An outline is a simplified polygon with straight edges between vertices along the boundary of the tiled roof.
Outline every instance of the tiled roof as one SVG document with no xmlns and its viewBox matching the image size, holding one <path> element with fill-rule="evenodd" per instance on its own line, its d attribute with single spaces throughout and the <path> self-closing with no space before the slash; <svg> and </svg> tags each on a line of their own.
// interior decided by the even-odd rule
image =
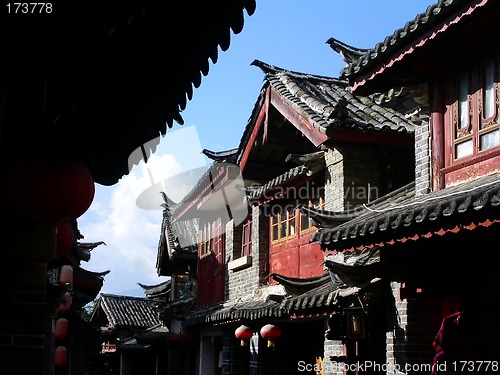
<svg viewBox="0 0 500 375">
<path fill-rule="evenodd" d="M 104 312 L 109 322 L 112 327 L 123 326 L 140 329 L 145 329 L 157 325 L 161 323 L 157 309 L 155 307 L 155 302 L 146 298 L 133 297 L 127 296 L 121 296 L 109 294 L 102 294 L 98 302 L 99 305 Z"/>
<path fill-rule="evenodd" d="M 416 196 L 409 196 L 399 195 L 397 199 L 383 198 L 380 204 L 362 208 L 355 218 L 337 226 L 328 228 L 326 223 L 312 236 L 311 241 L 315 241 L 326 247 L 334 247 L 341 242 L 348 244 L 362 239 L 366 240 L 371 235 L 379 235 L 392 236 L 397 230 L 407 229 L 411 232 L 413 227 L 426 222 L 430 224 L 437 222 L 441 219 L 445 219 L 449 225 L 460 224 L 466 213 L 479 213 L 484 210 L 493 210 L 498 213 L 500 206 L 500 173 L 496 173 L 489 176 L 479 178 L 424 195 Z M 332 225 L 337 224 L 333 220 Z"/>
<path fill-rule="evenodd" d="M 293 296 L 297 296 L 307 292 L 312 289 L 319 286 L 329 283 L 332 281 L 329 273 L 324 273 L 323 275 L 314 277 L 306 278 L 298 278 L 290 277 L 283 275 L 272 273 L 269 277 L 280 283 L 285 289 L 288 294 Z"/>
<path fill-rule="evenodd" d="M 213 307 L 205 309 L 199 310 L 188 316 L 185 321 L 186 325 L 220 322 L 227 322 L 237 320 L 254 320 L 270 318 L 287 318 L 298 315 L 325 313 L 331 312 L 333 306 L 337 305 L 341 299 L 353 296 L 363 291 L 367 291 L 372 285 L 379 284 L 380 278 L 374 278 L 354 286 L 349 286 L 345 284 L 333 283 L 327 274 L 317 278 L 313 278 L 297 279 L 293 280 L 294 286 L 297 290 L 299 284 L 304 284 L 300 289 L 305 290 L 300 295 L 284 297 L 285 296 L 270 296 L 265 300 L 238 301 L 227 305 Z M 363 268 L 362 265 L 356 268 Z"/>
<path fill-rule="evenodd" d="M 163 282 L 155 285 L 147 285 L 139 283 L 139 286 L 143 289 L 145 294 L 147 298 L 152 299 L 160 297 L 163 297 L 170 292 L 171 288 L 171 279 L 168 280 Z"/>
<path fill-rule="evenodd" d="M 329 44 L 332 49 L 338 53 L 339 53 L 343 60 L 347 63 L 352 63 L 358 59 L 366 53 L 367 49 L 362 49 L 351 46 L 336 39 L 332 37 L 327 40 L 326 44 Z"/>
<path fill-rule="evenodd" d="M 252 64 L 261 68 L 266 75 L 265 78 L 273 88 L 286 100 L 292 108 L 305 118 L 321 133 L 329 135 L 334 128 L 349 128 L 364 131 L 379 131 L 399 133 L 414 133 L 415 124 L 400 113 L 392 109 L 376 104 L 371 97 L 356 97 L 350 92 L 347 81 L 333 78 L 290 71 L 255 60 Z"/>
<path fill-rule="evenodd" d="M 266 194 L 266 192 L 270 191 L 274 188 L 280 186 L 285 183 L 293 180 L 301 176 L 306 176 L 310 175 L 310 170 L 306 166 L 302 165 L 290 169 L 290 170 L 274 178 L 265 184 L 257 188 L 253 189 L 248 189 L 248 195 L 250 199 L 256 199 Z"/>
<path fill-rule="evenodd" d="M 428 7 L 425 12 L 417 15 L 413 20 L 409 21 L 402 27 L 396 30 L 381 42 L 377 43 L 375 47 L 367 50 L 364 54 L 341 70 L 340 77 L 347 78 L 355 74 L 361 73 L 369 69 L 392 53 L 396 51 L 404 44 L 431 30 L 435 25 L 444 22 L 457 9 L 465 4 L 473 3 L 469 0 L 440 0 Z"/>
<path fill-rule="evenodd" d="M 415 195 L 415 183 L 412 182 L 395 190 L 364 205 L 360 205 L 350 210 L 338 211 L 333 211 L 321 210 L 308 206 L 299 206 L 300 212 L 313 220 L 314 224 L 317 228 L 329 227 L 350 221 L 365 213 L 369 212 L 370 209 L 383 209 L 392 205 L 407 201 L 407 200 Z"/>
<path fill-rule="evenodd" d="M 48 87 L 57 88 L 51 92 L 51 101 L 47 103 L 47 122 L 58 124 L 40 131 L 41 125 L 30 120 L 9 122 L 20 110 L 29 113 L 39 106 L 36 100 L 29 101 L 21 94 L 14 94 L 7 90 L 9 116 L 2 113 L 2 129 L 9 128 L 9 132 L 3 132 L 1 150 L 11 155 L 21 143 L 28 149 L 39 144 L 57 148 L 89 163 L 95 182 L 110 186 L 130 171 L 131 154 L 139 147 L 143 146 L 147 154 L 157 146 L 160 138 L 174 122 L 183 123 L 182 112 L 205 76 L 209 73 L 210 65 L 217 63 L 220 52 L 228 49 L 234 35 L 242 32 L 246 15 L 252 15 L 256 8 L 255 0 L 121 1 L 100 2 L 98 9 L 67 0 L 47 17 L 3 17 L 0 26 L 3 35 L 10 35 L 0 40 L 2 53 L 10 57 L 13 85 L 30 91 L 38 88 L 38 81 L 45 73 L 31 72 L 30 76 L 19 74 L 25 70 L 25 63 L 41 57 L 40 72 L 53 68 L 50 75 L 46 76 Z M 67 129 L 62 133 L 58 127 Z"/>
<path fill-rule="evenodd" d="M 237 156 L 238 150 L 238 148 L 227 150 L 215 152 L 207 149 L 203 149 L 202 152 L 204 155 L 213 160 L 219 162 L 224 162 L 231 163 L 235 162 Z"/>
<path fill-rule="evenodd" d="M 299 178 L 305 176 L 309 177 L 320 171 L 324 170 L 325 166 L 324 151 L 319 151 L 314 153 L 304 154 L 288 154 L 285 160 L 286 162 L 291 161 L 299 165 L 290 169 L 284 173 L 277 176 L 263 185 L 256 187 L 247 187 L 248 197 L 251 199 L 258 199 L 264 197 L 270 200 L 273 196 L 273 190 Z"/>
</svg>

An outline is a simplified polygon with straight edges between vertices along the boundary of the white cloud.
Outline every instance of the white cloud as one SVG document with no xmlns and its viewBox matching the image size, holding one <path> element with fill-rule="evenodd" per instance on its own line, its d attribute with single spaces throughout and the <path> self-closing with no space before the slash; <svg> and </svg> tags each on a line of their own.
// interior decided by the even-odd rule
<svg viewBox="0 0 500 375">
<path fill-rule="evenodd" d="M 149 156 L 147 164 L 141 162 L 137 163 L 143 152 L 139 149 L 132 154 L 130 160 L 131 171 L 115 185 L 110 187 L 96 185 L 96 195 L 90 209 L 78 220 L 80 232 L 86 237 L 81 242 L 105 241 L 106 246 L 102 245 L 93 250 L 90 262 L 81 264 L 83 268 L 98 272 L 108 270 L 112 271 L 106 277 L 101 293 L 123 294 L 131 290 L 140 290 L 137 283 L 153 285 L 164 281 L 166 277 L 158 277 L 156 271 L 156 260 L 161 228 L 162 212 L 158 205 L 162 203 L 160 192 L 167 188 L 169 196 L 181 197 L 191 190 L 200 174 L 207 166 L 206 159 L 201 153 L 202 149 L 194 125 L 168 133 L 161 141 L 155 153 Z M 163 183 L 173 176 L 188 176 L 192 174 L 193 178 L 183 178 L 184 184 Z M 147 195 L 148 203 L 152 208 L 146 209 L 138 207 L 138 197 Z M 155 139 L 152 144 L 159 141 Z"/>
</svg>

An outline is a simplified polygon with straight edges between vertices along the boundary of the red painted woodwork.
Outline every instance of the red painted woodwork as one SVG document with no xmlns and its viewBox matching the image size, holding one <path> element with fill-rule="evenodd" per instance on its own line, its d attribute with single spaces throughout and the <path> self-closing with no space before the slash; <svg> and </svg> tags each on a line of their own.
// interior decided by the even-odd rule
<svg viewBox="0 0 500 375">
<path fill-rule="evenodd" d="M 443 175 L 441 170 L 445 165 L 444 137 L 444 113 L 445 115 L 443 85 L 437 82 L 434 82 L 433 87 L 433 92 L 434 100 L 433 98 L 431 117 L 431 140 L 432 144 L 431 148 L 432 150 L 431 167 L 433 172 L 432 190 L 435 191 L 444 188 L 443 179 Z"/>
<path fill-rule="evenodd" d="M 445 168 L 442 171 L 444 175 L 444 187 L 455 184 L 460 181 L 467 181 L 477 177 L 483 176 L 491 173 L 500 170 L 500 150 L 495 150 L 483 154 L 482 157 L 477 157 L 459 164 L 455 164 L 453 167 Z"/>
<path fill-rule="evenodd" d="M 276 273 L 287 276 L 294 277 L 298 277 L 302 278 L 322 275 L 324 271 L 322 266 L 320 266 L 324 259 L 324 254 L 317 242 L 309 243 L 310 238 L 314 232 L 313 230 L 298 234 L 300 237 L 290 239 L 270 245 L 270 273 Z"/>
<path fill-rule="evenodd" d="M 338 141 L 349 142 L 354 144 L 359 143 L 367 144 L 388 145 L 392 145 L 400 147 L 413 148 L 414 146 L 414 139 L 406 135 L 399 135 L 380 133 L 365 133 L 354 130 L 348 129 L 338 129 L 335 133 L 331 138 L 334 141 Z"/>
<path fill-rule="evenodd" d="M 306 136 L 314 145 L 314 146 L 318 146 L 328 140 L 328 136 L 322 133 L 317 129 L 310 123 L 301 115 L 294 110 L 292 108 L 289 104 L 284 102 L 284 100 L 279 93 L 278 93 L 273 89 L 271 92 L 271 104 L 280 112 L 281 112 L 286 119 Z"/>
<path fill-rule="evenodd" d="M 242 172 L 243 173 L 251 151 L 259 133 L 264 124 L 268 111 L 269 104 L 267 103 L 261 107 L 259 114 L 251 133 L 250 138 L 247 143 L 242 155 L 241 160 L 239 164 Z M 263 137 L 264 140 L 267 136 L 265 133 Z M 270 97 L 266 93 L 266 98 Z M 268 86 L 267 90 L 269 91 L 270 89 Z"/>
<path fill-rule="evenodd" d="M 217 257 L 212 252 L 199 259 L 198 266 L 198 302 L 200 306 L 211 306 L 224 301 L 225 274 L 223 265 Z"/>
</svg>

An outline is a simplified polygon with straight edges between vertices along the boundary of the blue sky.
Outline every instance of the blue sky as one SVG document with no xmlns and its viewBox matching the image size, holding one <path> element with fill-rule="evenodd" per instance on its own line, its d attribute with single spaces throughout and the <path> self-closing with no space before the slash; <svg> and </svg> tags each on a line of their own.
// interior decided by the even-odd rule
<svg viewBox="0 0 500 375">
<path fill-rule="evenodd" d="M 263 74 L 259 68 L 249 65 L 256 59 L 290 70 L 326 76 L 337 77 L 345 62 L 325 43 L 331 36 L 358 48 L 371 48 L 437 1 L 428 0 L 257 0 L 256 12 L 251 16 L 245 15 L 245 26 L 240 34 L 232 35 L 230 48 L 226 51 L 219 51 L 219 58 L 216 64 L 211 63 L 208 75 L 203 77 L 201 86 L 194 90 L 193 97 L 182 114 L 185 124 L 181 126 L 176 124 L 161 141 L 156 152 L 147 164 L 141 163 L 131 168 L 131 172 L 112 187 L 96 186 L 96 195 L 92 206 L 78 221 L 85 242 L 103 241 L 107 244 L 93 250 L 91 260 L 81 266 L 92 271 L 111 271 L 106 277 L 101 292 L 130 295 L 143 295 L 138 283 L 154 285 L 167 279 L 156 275 L 156 259 L 162 214 L 159 209 L 137 207 L 136 200 L 156 182 L 166 177 L 195 168 L 202 168 L 210 162 L 200 154 L 202 148 L 218 151 L 236 148 L 263 83 Z"/>
</svg>

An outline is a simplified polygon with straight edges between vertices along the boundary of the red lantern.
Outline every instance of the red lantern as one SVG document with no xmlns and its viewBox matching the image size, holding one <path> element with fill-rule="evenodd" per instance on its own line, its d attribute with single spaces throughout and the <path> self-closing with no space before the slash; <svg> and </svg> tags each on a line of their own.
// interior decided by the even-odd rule
<svg viewBox="0 0 500 375">
<path fill-rule="evenodd" d="M 64 299 L 60 306 L 59 305 L 58 311 L 61 313 L 65 313 L 69 311 L 71 306 L 71 296 L 69 292 L 66 292 L 64 295 Z"/>
<path fill-rule="evenodd" d="M 69 324 L 67 319 L 65 318 L 60 318 L 56 320 L 55 329 L 55 334 L 54 336 L 56 340 L 63 340 L 67 337 Z"/>
<path fill-rule="evenodd" d="M 235 331 L 235 337 L 241 340 L 240 343 L 241 346 L 246 346 L 247 342 L 253 335 L 253 333 L 250 328 L 244 325 L 239 326 Z"/>
<path fill-rule="evenodd" d="M 75 237 L 73 229 L 70 223 L 65 223 L 56 227 L 56 253 L 58 257 L 65 255 L 71 248 L 75 241 Z"/>
<path fill-rule="evenodd" d="M 5 176 L 5 183 L 3 187 L 2 198 L 5 204 L 6 212 L 26 218 L 41 220 L 58 221 L 78 218 L 90 207 L 95 193 L 95 187 L 92 175 L 83 163 L 75 159 L 37 158 L 33 157 L 28 159 L 18 160 L 12 163 Z"/>
<path fill-rule="evenodd" d="M 64 346 L 59 346 L 55 348 L 54 355 L 54 365 L 59 368 L 66 366 L 68 357 L 67 348 Z"/>
<path fill-rule="evenodd" d="M 281 335 L 281 330 L 277 327 L 271 324 L 267 324 L 261 328 L 260 333 L 263 338 L 268 340 L 268 347 L 273 347 L 275 346 L 275 342 Z"/>
<path fill-rule="evenodd" d="M 72 289 L 73 285 L 73 267 L 70 265 L 63 265 L 61 268 L 59 278 L 59 284 L 65 286 L 70 289 Z"/>
</svg>

